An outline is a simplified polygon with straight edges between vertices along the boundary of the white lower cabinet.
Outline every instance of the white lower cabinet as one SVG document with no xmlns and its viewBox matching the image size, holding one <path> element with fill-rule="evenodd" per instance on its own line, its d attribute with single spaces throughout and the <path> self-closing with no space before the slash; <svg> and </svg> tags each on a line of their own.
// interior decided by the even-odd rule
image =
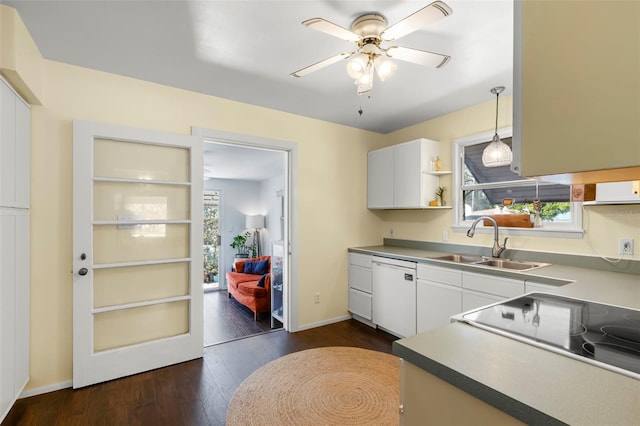
<svg viewBox="0 0 640 426">
<path fill-rule="evenodd" d="M 462 312 L 462 272 L 449 268 L 442 268 L 419 263 L 417 270 L 416 314 L 417 330 L 418 333 L 445 325 L 449 322 L 451 316 Z"/>
<path fill-rule="evenodd" d="M 381 258 L 374 256 L 372 267 L 373 289 L 373 321 L 376 325 L 393 334 L 400 337 L 408 337 L 416 334 L 416 262 L 403 261 L 393 259 Z"/>
<path fill-rule="evenodd" d="M 348 299 L 349 311 L 353 314 L 360 318 L 370 321 L 372 318 L 372 284 L 371 255 L 366 255 L 358 253 L 349 253 L 349 267 L 348 271 L 349 289 Z"/>
<path fill-rule="evenodd" d="M 0 206 L 0 421 L 4 418 L 17 398 L 24 388 L 29 378 L 29 216 L 26 210 L 14 209 L 4 209 Z"/>
<path fill-rule="evenodd" d="M 462 275 L 462 285 L 463 289 L 462 296 L 462 304 L 463 311 L 471 310 L 483 306 L 501 301 L 505 299 L 518 296 L 524 293 L 525 285 L 524 280 L 494 276 L 464 271 Z"/>
<path fill-rule="evenodd" d="M 499 302 L 505 299 L 504 297 L 497 296 L 489 294 L 467 290 L 462 291 L 462 312 L 464 312 L 485 306 L 494 303 Z"/>
</svg>

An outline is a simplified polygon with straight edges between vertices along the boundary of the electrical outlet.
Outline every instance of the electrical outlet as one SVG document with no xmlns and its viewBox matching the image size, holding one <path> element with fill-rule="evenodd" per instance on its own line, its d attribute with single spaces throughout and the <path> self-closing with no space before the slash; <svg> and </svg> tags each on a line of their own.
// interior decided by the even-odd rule
<svg viewBox="0 0 640 426">
<path fill-rule="evenodd" d="M 319 304 L 320 302 L 320 293 L 316 293 L 314 297 L 314 302 L 315 304 Z"/>
<path fill-rule="evenodd" d="M 619 240 L 619 254 L 622 255 L 633 255 L 634 251 L 634 240 L 632 239 L 626 238 L 622 238 L 620 239 Z"/>
<path fill-rule="evenodd" d="M 448 233 L 446 230 L 442 232 L 442 241 L 448 241 Z"/>
</svg>

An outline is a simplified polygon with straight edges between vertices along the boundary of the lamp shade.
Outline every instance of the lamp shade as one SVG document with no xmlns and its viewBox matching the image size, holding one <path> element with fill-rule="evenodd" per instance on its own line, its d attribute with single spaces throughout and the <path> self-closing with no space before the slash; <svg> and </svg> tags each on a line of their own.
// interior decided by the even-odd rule
<svg viewBox="0 0 640 426">
<path fill-rule="evenodd" d="M 482 162 L 485 167 L 495 167 L 506 166 L 511 164 L 513 157 L 512 152 L 508 145 L 501 141 L 498 135 L 495 134 L 492 141 L 484 150 L 482 156 Z"/>
<path fill-rule="evenodd" d="M 265 227 L 265 216 L 263 215 L 253 215 L 249 216 L 250 215 L 246 216 L 245 227 L 247 229 L 261 229 Z"/>
</svg>

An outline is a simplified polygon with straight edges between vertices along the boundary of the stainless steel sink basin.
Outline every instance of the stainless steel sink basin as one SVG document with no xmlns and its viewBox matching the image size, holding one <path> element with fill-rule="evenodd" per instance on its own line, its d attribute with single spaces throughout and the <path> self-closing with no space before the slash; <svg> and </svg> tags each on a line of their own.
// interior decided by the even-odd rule
<svg viewBox="0 0 640 426">
<path fill-rule="evenodd" d="M 498 269 L 520 271 L 527 271 L 551 265 L 549 263 L 533 262 L 507 259 L 489 258 L 479 256 L 455 254 L 446 255 L 435 257 L 430 257 L 430 259 L 454 263 L 480 266 Z"/>
<path fill-rule="evenodd" d="M 551 264 L 545 263 L 534 262 L 511 260 L 507 259 L 488 259 L 483 261 L 475 262 L 474 265 L 493 267 L 493 268 L 523 271 L 526 271 L 550 265 Z"/>
<path fill-rule="evenodd" d="M 437 260 L 446 261 L 456 263 L 472 264 L 478 262 L 485 260 L 485 259 L 479 256 L 465 255 L 455 254 L 446 255 L 437 257 L 433 257 L 430 259 Z"/>
</svg>

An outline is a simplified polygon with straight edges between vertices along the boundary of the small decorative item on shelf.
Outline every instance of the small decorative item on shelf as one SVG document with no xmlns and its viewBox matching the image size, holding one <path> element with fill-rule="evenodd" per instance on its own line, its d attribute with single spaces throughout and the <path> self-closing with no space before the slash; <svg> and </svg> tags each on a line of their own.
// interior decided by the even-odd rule
<svg viewBox="0 0 640 426">
<path fill-rule="evenodd" d="M 444 194 L 446 188 L 442 186 L 439 186 L 437 191 L 435 195 L 436 195 L 438 202 L 439 200 L 439 205 L 443 206 L 445 205 Z"/>
<path fill-rule="evenodd" d="M 435 160 L 435 171 L 441 171 L 442 169 L 441 161 L 438 155 Z"/>
</svg>

